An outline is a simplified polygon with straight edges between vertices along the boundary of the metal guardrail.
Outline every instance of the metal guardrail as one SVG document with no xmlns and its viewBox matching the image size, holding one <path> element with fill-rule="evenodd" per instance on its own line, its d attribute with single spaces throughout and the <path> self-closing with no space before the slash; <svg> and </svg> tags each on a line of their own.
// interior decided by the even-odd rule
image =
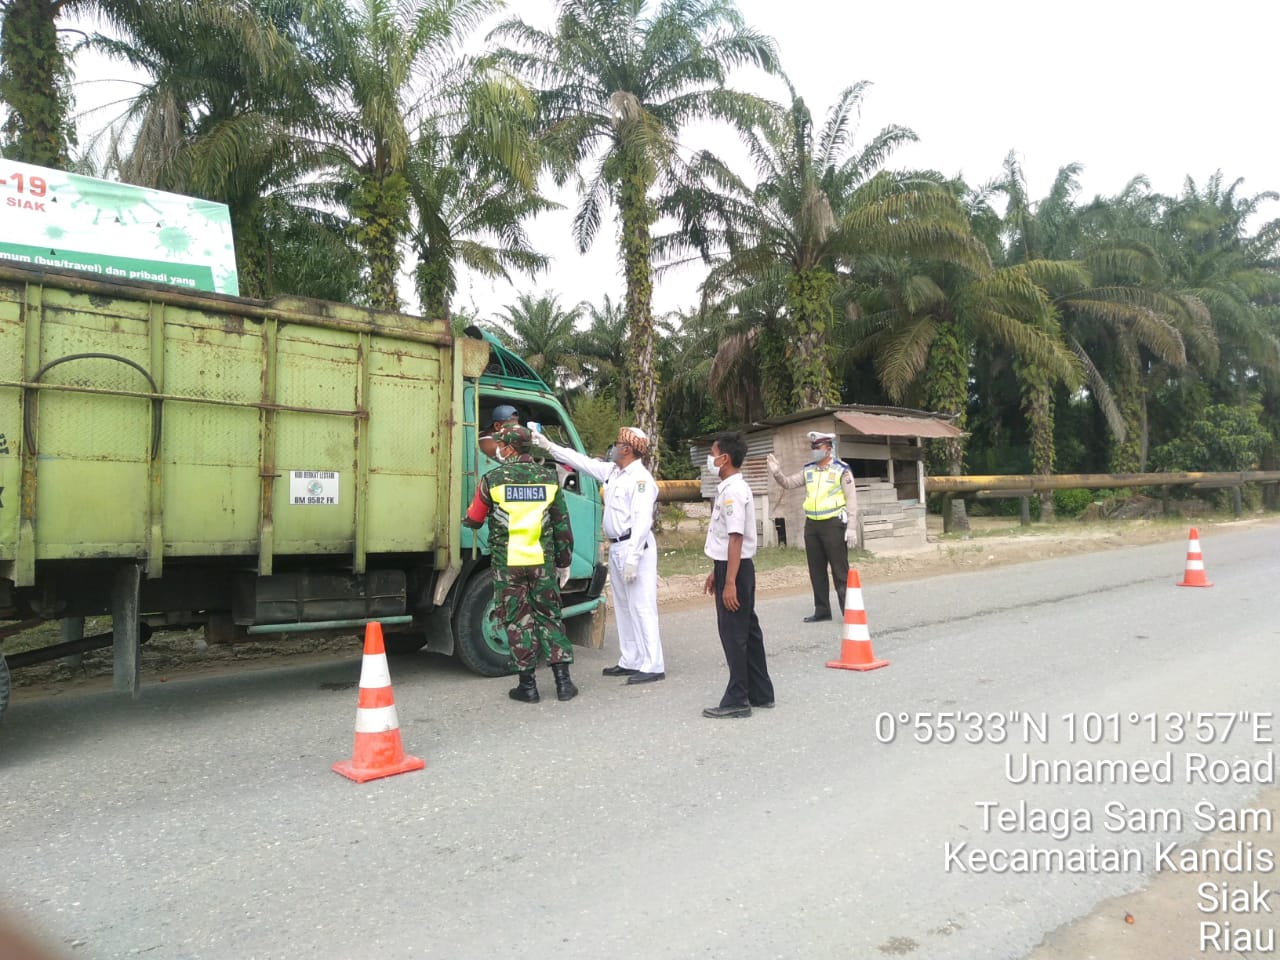
<svg viewBox="0 0 1280 960">
<path fill-rule="evenodd" d="M 1037 493 L 1061 489 L 1104 489 L 1146 487 L 1161 487 L 1167 513 L 1169 508 L 1168 493 L 1170 487 L 1183 485 L 1198 489 L 1231 488 L 1234 492 L 1233 512 L 1237 517 L 1243 513 L 1241 488 L 1247 483 L 1280 484 L 1280 471 L 1238 471 L 1234 472 L 1182 472 L 1048 475 L 986 475 L 930 476 L 925 478 L 925 492 L 944 494 L 946 502 L 943 507 L 944 530 L 950 532 L 952 525 L 951 501 L 957 496 L 972 495 L 979 499 L 1016 498 L 1021 500 L 1020 521 L 1023 526 L 1031 525 L 1029 497 Z M 658 480 L 659 502 L 695 502 L 702 499 L 700 480 Z"/>
<path fill-rule="evenodd" d="M 1206 487 L 1237 487 L 1247 483 L 1280 483 L 1280 471 L 1245 471 L 1241 472 L 1181 472 L 1055 475 L 1002 475 L 930 476 L 925 479 L 926 493 L 972 493 L 1001 490 L 1031 493 L 1059 489 L 1100 489 L 1148 486 L 1157 487 L 1184 485 Z"/>
<path fill-rule="evenodd" d="M 1184 485 L 1205 488 L 1238 487 L 1247 483 L 1280 483 L 1280 471 L 1245 471 L 1241 472 L 1185 472 L 1049 475 L 992 475 L 928 476 L 925 480 L 926 493 L 974 494 L 984 491 L 1008 491 L 1010 496 L 1024 495 L 1056 489 L 1100 489 L 1148 486 L 1157 487 Z M 659 502 L 689 502 L 702 500 L 700 480 L 658 480 Z"/>
<path fill-rule="evenodd" d="M 1246 483 L 1280 484 L 1280 471 L 1240 471 L 1236 472 L 1185 472 L 1049 475 L 979 475 L 926 477 L 925 484 L 926 493 L 942 493 L 945 500 L 942 511 L 945 532 L 951 532 L 953 519 L 951 501 L 957 496 L 972 494 L 981 499 L 1016 497 L 1020 499 L 1020 522 L 1023 527 L 1031 524 L 1029 499 L 1033 494 L 1060 489 L 1104 489 L 1146 487 L 1161 487 L 1165 513 L 1169 510 L 1168 490 L 1173 486 L 1189 486 L 1193 489 L 1231 488 L 1233 492 L 1233 514 L 1238 517 L 1243 513 L 1242 488 Z"/>
</svg>

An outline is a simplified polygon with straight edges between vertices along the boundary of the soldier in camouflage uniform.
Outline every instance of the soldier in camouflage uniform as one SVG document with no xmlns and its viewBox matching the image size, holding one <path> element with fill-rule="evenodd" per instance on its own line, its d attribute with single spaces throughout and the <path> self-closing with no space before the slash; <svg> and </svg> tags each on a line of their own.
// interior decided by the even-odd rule
<svg viewBox="0 0 1280 960">
<path fill-rule="evenodd" d="M 571 700 L 578 692 L 568 673 L 574 655 L 563 625 L 559 592 L 568 580 L 573 540 L 566 505 L 553 471 L 531 459 L 531 432 L 525 427 L 507 424 L 495 432 L 496 452 L 501 464 L 480 478 L 473 501 L 462 522 L 473 529 L 489 521 L 488 541 L 495 592 L 494 616 L 507 637 L 520 684 L 508 693 L 512 699 L 532 703 L 540 701 L 534 674 L 540 649 L 553 670 L 558 700 Z"/>
</svg>

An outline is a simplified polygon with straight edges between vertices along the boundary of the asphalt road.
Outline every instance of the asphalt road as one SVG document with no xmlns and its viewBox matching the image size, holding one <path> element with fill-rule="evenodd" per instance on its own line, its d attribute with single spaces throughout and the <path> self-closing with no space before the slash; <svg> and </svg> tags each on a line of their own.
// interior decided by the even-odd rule
<svg viewBox="0 0 1280 960">
<path fill-rule="evenodd" d="M 574 675 L 583 693 L 567 705 L 552 698 L 549 671 L 540 671 L 544 702 L 533 707 L 507 701 L 508 680 L 477 680 L 450 661 L 425 655 L 391 662 L 405 747 L 428 760 L 426 770 L 358 786 L 330 772 L 330 763 L 350 756 L 359 659 L 149 686 L 137 704 L 98 694 L 15 703 L 0 730 L 0 901 L 74 957 L 244 958 L 734 958 L 1015 958 L 1102 900 L 1148 883 L 1157 841 L 1197 839 L 1189 813 L 1199 800 L 1232 810 L 1249 804 L 1264 785 L 1186 783 L 1184 753 L 1233 762 L 1264 760 L 1280 736 L 1279 532 L 1272 526 L 1219 534 L 1203 544 L 1213 590 L 1180 589 L 1183 544 L 1131 548 L 914 582 L 864 585 L 874 650 L 892 665 L 863 675 L 823 667 L 839 650 L 839 624 L 802 625 L 807 597 L 770 598 L 759 603 L 779 704 L 746 720 L 708 721 L 699 710 L 718 701 L 725 675 L 710 604 L 663 612 L 668 680 L 633 688 L 599 676 L 613 651 L 581 651 Z M 946 843 L 977 849 L 1135 848 L 1145 856 L 1142 872 L 976 873 L 947 868 Z M 1172 759 L 1175 783 L 1146 785 L 1010 784 L 1005 760 L 1026 753 L 1037 760 Z M 1019 803 L 1087 811 L 1093 830 L 1057 840 L 1024 824 L 984 830 L 980 802 Z M 999 736 L 990 713 L 1006 715 L 1006 743 L 917 744 L 897 716 L 942 711 L 980 712 L 984 739 Z M 1215 720 L 1213 745 L 1157 742 L 1127 715 L 1191 711 L 1235 713 L 1232 730 Z M 1110 833 L 1101 826 L 1105 802 L 1182 812 L 1185 821 Z M 1091 713 L 1118 715 L 1098 744 L 1083 743 Z M 876 717 L 885 713 L 899 726 L 893 744 L 878 743 Z M 1275 831 L 1249 840 L 1280 855 Z M 1266 711 L 1277 712 L 1268 734 L 1251 726 Z M 1047 744 L 1025 725 L 1044 714 Z M 1076 715 L 1078 743 L 1070 744 L 1064 714 Z"/>
</svg>

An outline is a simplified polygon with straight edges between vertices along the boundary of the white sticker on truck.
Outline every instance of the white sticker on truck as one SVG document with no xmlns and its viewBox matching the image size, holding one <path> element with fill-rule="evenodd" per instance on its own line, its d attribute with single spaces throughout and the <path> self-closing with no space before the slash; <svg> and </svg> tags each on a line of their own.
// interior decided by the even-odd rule
<svg viewBox="0 0 1280 960">
<path fill-rule="evenodd" d="M 339 501 L 339 473 L 334 471 L 306 470 L 292 470 L 290 474 L 290 503 L 294 505 L 337 505 Z"/>
</svg>

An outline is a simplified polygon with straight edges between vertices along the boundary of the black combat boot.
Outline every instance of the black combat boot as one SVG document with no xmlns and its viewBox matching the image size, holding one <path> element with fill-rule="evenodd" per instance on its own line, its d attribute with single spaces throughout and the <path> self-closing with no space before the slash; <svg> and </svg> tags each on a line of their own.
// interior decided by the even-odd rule
<svg viewBox="0 0 1280 960">
<path fill-rule="evenodd" d="M 569 677 L 569 663 L 556 663 L 551 665 L 555 681 L 557 697 L 560 701 L 567 701 L 578 695 L 578 690 Z"/>
<path fill-rule="evenodd" d="M 535 671 L 531 669 L 519 673 L 519 685 L 509 691 L 510 698 L 527 703 L 536 703 L 540 701 L 540 696 L 536 684 Z M 559 681 L 557 676 L 557 688 L 559 685 Z"/>
</svg>

